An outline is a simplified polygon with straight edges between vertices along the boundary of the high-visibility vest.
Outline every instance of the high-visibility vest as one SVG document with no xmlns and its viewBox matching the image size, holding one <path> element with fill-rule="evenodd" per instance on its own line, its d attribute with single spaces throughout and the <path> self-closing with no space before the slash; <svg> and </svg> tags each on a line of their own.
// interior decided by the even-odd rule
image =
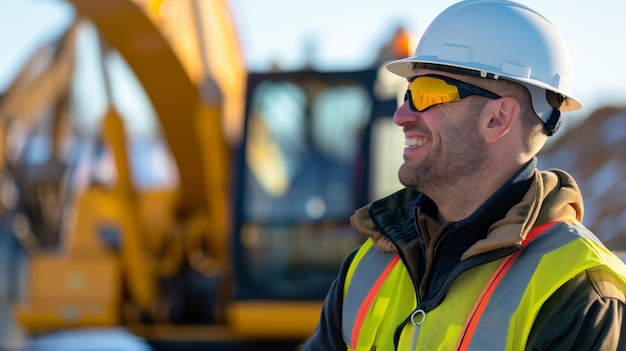
<svg viewBox="0 0 626 351">
<path fill-rule="evenodd" d="M 404 265 L 396 253 L 384 253 L 374 247 L 372 242 L 368 240 L 357 253 L 348 270 L 345 283 L 342 328 L 343 338 L 349 350 L 385 351 L 392 350 L 523 350 L 536 316 L 544 302 L 563 284 L 585 270 L 595 270 L 615 273 L 616 282 L 626 293 L 626 267 L 623 262 L 601 244 L 595 236 L 580 224 L 557 222 L 535 228 L 524 242 L 521 250 L 502 259 L 490 262 L 470 269 L 458 276 L 450 286 L 443 301 L 435 308 L 429 311 L 422 311 L 417 301 L 415 288 Z"/>
</svg>

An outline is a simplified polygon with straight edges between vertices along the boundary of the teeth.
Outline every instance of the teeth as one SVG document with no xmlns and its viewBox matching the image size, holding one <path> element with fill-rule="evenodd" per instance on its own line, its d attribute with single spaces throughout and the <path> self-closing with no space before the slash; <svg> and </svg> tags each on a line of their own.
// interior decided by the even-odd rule
<svg viewBox="0 0 626 351">
<path fill-rule="evenodd" d="M 406 138 L 405 141 L 404 145 L 408 147 L 418 147 L 425 144 L 428 141 L 424 138 Z"/>
</svg>

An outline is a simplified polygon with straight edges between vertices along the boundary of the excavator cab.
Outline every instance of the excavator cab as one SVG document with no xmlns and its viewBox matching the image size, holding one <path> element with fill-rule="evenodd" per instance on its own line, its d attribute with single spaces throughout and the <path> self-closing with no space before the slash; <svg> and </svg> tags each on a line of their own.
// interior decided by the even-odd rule
<svg viewBox="0 0 626 351">
<path fill-rule="evenodd" d="M 244 142 L 238 151 L 234 205 L 236 239 L 233 244 L 236 273 L 237 299 L 269 299 L 306 300 L 323 298 L 343 259 L 363 240 L 350 227 L 349 218 L 355 209 L 365 205 L 370 199 L 369 175 L 370 131 L 372 122 L 382 111 L 388 118 L 395 107 L 395 101 L 378 100 L 373 93 L 376 70 L 350 72 L 322 73 L 312 71 L 254 74 L 249 76 Z"/>
</svg>

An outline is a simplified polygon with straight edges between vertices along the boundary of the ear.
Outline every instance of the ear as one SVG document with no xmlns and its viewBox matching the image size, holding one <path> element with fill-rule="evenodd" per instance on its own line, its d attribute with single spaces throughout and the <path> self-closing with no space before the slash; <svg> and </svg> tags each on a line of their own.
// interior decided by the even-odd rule
<svg viewBox="0 0 626 351">
<path fill-rule="evenodd" d="M 514 97 L 504 97 L 491 101 L 490 118 L 486 123 L 485 134 L 485 140 L 489 143 L 493 143 L 497 141 L 509 132 L 513 124 L 513 122 L 518 115 L 520 110 L 519 102 Z"/>
</svg>

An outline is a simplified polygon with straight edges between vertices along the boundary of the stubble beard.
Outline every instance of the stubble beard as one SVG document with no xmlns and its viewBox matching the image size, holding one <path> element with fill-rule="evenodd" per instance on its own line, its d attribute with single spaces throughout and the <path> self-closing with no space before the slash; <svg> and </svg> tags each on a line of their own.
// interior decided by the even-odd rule
<svg viewBox="0 0 626 351">
<path fill-rule="evenodd" d="M 440 135 L 445 139 L 443 144 L 431 145 L 430 153 L 425 160 L 415 164 L 404 162 L 399 169 L 398 175 L 401 185 L 414 188 L 432 198 L 434 193 L 440 190 L 452 187 L 463 182 L 467 179 L 480 174 L 488 159 L 487 149 L 484 140 L 479 137 L 478 128 L 475 116 L 468 116 L 466 122 L 469 126 L 448 125 L 442 129 Z"/>
</svg>

